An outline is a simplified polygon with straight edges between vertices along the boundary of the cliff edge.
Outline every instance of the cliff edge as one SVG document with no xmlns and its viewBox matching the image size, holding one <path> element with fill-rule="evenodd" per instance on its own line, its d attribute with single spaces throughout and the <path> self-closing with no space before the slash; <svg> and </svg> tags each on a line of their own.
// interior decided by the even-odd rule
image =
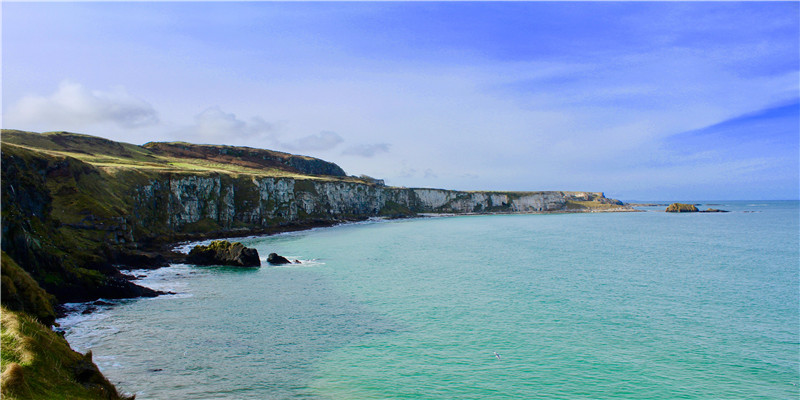
<svg viewBox="0 0 800 400">
<path fill-rule="evenodd" d="M 120 265 L 141 266 L 142 260 L 167 260 L 151 253 L 179 240 L 263 234 L 377 217 L 407 217 L 427 213 L 473 214 L 478 213 L 579 212 L 631 210 L 620 202 L 597 192 L 541 191 L 537 192 L 457 191 L 440 189 L 387 187 L 377 178 L 349 176 L 336 164 L 314 158 L 252 148 L 181 143 L 151 143 L 141 146 L 68 132 L 36 133 L 12 130 L 2 130 L 2 162 L 2 295 L 4 326 L 35 318 L 43 326 L 25 334 L 50 337 L 46 328 L 54 322 L 53 304 L 111 298 L 155 296 L 160 293 L 134 284 L 116 268 Z M 29 382 L 50 367 L 28 363 L 11 353 L 11 333 L 3 336 L 3 395 L 24 398 L 31 388 Z M 117 395 L 96 370 L 89 357 L 59 348 L 61 362 L 86 371 L 94 389 L 114 399 Z M 16 387 L 16 396 L 4 389 Z"/>
</svg>

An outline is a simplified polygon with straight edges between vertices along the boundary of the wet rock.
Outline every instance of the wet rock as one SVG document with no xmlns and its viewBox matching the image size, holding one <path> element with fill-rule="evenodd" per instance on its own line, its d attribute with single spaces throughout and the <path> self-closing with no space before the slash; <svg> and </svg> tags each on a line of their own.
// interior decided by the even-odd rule
<svg viewBox="0 0 800 400">
<path fill-rule="evenodd" d="M 238 242 L 233 243 L 226 241 L 221 240 L 211 242 L 208 246 L 201 245 L 195 246 L 190 252 L 186 262 L 199 265 L 219 265 L 249 267 L 256 267 L 261 265 L 260 259 L 257 250 L 249 248 Z"/>
<path fill-rule="evenodd" d="M 162 254 L 135 250 L 128 250 L 119 252 L 113 255 L 113 263 L 131 268 L 142 269 L 155 269 L 168 266 L 169 264 L 168 260 Z"/>
<path fill-rule="evenodd" d="M 292 262 L 290 261 L 284 257 L 276 254 L 277 253 L 271 253 L 268 255 L 267 262 L 274 265 L 290 264 Z"/>
</svg>

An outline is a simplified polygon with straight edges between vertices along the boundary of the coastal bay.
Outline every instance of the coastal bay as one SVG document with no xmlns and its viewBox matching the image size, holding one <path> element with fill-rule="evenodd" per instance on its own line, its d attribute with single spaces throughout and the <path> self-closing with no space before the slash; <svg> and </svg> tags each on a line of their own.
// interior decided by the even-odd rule
<svg viewBox="0 0 800 400">
<path fill-rule="evenodd" d="M 144 399 L 168 397 L 199 398 L 228 395 L 239 398 L 515 398 L 526 397 L 561 398 L 664 397 L 789 398 L 797 395 L 797 361 L 794 356 L 794 321 L 798 318 L 795 220 L 787 217 L 797 212 L 798 202 L 731 202 L 727 214 L 672 215 L 665 213 L 470 216 L 363 223 L 274 236 L 245 238 L 242 242 L 261 251 L 275 251 L 303 260 L 304 264 L 250 271 L 182 265 L 163 270 L 151 278 L 155 288 L 175 290 L 178 295 L 129 301 L 102 310 L 68 330 L 67 338 L 79 349 L 94 348 L 99 366 L 118 386 Z M 165 354 L 140 351 L 145 348 L 161 349 L 160 338 L 168 332 L 174 339 Z"/>
</svg>

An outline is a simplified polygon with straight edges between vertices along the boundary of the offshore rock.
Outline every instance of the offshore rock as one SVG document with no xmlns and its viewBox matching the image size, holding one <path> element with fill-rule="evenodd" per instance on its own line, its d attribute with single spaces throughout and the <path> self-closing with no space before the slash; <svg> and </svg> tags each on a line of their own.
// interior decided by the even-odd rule
<svg viewBox="0 0 800 400">
<path fill-rule="evenodd" d="M 292 262 L 291 261 L 282 256 L 278 255 L 275 253 L 271 253 L 268 255 L 267 262 L 274 265 L 290 264 Z"/>
<path fill-rule="evenodd" d="M 169 266 L 169 262 L 162 254 L 137 250 L 131 250 L 127 251 L 121 251 L 112 255 L 112 260 L 115 264 L 130 268 L 141 269 L 156 269 Z"/>
<path fill-rule="evenodd" d="M 690 204 L 676 203 L 672 203 L 667 207 L 665 211 L 668 212 L 682 213 L 685 212 L 699 212 L 696 206 Z"/>
<path fill-rule="evenodd" d="M 232 243 L 227 241 L 220 240 L 211 242 L 208 246 L 200 245 L 195 246 L 190 252 L 186 262 L 199 265 L 219 265 L 249 267 L 257 267 L 261 265 L 260 259 L 256 249 L 248 248 L 239 242 Z"/>
</svg>

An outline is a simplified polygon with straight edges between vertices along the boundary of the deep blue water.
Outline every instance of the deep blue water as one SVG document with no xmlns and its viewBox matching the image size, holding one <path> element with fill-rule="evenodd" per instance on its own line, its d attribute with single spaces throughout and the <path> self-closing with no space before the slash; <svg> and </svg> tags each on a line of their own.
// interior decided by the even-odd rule
<svg viewBox="0 0 800 400">
<path fill-rule="evenodd" d="M 265 257 L 271 251 L 304 261 L 301 265 L 247 269 L 179 265 L 149 273 L 142 283 L 178 291 L 179 295 L 123 301 L 90 315 L 76 315 L 62 320 L 69 342 L 81 352 L 91 348 L 102 371 L 124 391 L 137 394 L 137 399 L 191 398 L 274 399 L 375 399 L 396 398 L 457 399 L 579 398 L 794 399 L 800 397 L 800 282 L 800 210 L 797 202 L 717 202 L 712 207 L 733 211 L 719 214 L 671 214 L 660 212 L 448 217 L 356 224 L 242 241 Z"/>
</svg>

